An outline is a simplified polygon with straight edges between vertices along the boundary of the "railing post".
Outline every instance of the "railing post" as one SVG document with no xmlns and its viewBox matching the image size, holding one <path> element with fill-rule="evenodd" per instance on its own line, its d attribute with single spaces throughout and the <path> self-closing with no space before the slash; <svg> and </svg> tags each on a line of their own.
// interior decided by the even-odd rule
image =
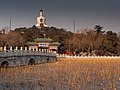
<svg viewBox="0 0 120 90">
<path fill-rule="evenodd" d="M 6 51 L 6 46 L 4 46 L 4 51 Z"/>
<path fill-rule="evenodd" d="M 21 52 L 23 49 L 23 47 L 20 47 Z"/>
<path fill-rule="evenodd" d="M 17 52 L 18 48 L 17 45 L 15 49 Z"/>
<path fill-rule="evenodd" d="M 27 51 L 27 47 L 25 47 L 25 51 Z"/>
<path fill-rule="evenodd" d="M 36 51 L 38 51 L 38 48 L 36 48 Z"/>
<path fill-rule="evenodd" d="M 3 51 L 3 47 L 0 47 L 0 50 Z"/>
<path fill-rule="evenodd" d="M 12 46 L 10 46 L 10 50 L 12 51 Z"/>
<path fill-rule="evenodd" d="M 42 52 L 42 49 L 39 49 L 40 52 Z"/>
<path fill-rule="evenodd" d="M 29 50 L 31 50 L 31 47 L 29 47 Z"/>
</svg>

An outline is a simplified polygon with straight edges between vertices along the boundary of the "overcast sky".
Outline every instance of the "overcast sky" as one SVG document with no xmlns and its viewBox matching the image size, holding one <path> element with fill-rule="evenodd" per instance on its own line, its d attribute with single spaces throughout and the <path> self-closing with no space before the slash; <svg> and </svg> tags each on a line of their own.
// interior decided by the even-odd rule
<svg viewBox="0 0 120 90">
<path fill-rule="evenodd" d="M 39 10 L 42 9 L 43 9 L 44 12 L 46 17 L 48 26 L 54 26 L 60 28 L 62 28 L 73 31 L 73 20 L 75 20 L 76 24 L 76 30 L 78 30 L 84 28 L 95 28 L 93 27 L 97 24 L 99 24 L 105 28 L 103 29 L 107 31 L 110 30 L 117 32 L 120 32 L 120 0 L 0 0 L 0 29 L 4 27 L 9 26 L 9 21 L 11 18 L 12 22 L 12 29 L 18 28 L 21 27 L 30 27 L 36 24 L 36 17 L 39 16 Z"/>
</svg>

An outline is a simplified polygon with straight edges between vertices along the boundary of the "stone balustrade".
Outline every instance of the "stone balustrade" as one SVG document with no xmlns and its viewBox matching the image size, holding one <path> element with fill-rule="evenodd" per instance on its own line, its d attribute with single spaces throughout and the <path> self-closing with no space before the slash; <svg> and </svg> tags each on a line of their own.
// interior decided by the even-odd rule
<svg viewBox="0 0 120 90">
<path fill-rule="evenodd" d="M 40 50 L 36 49 L 32 49 L 27 47 L 21 47 L 17 48 L 19 47 L 14 47 L 14 49 L 11 45 L 8 49 L 5 45 L 4 47 L 0 47 L 0 52 L 7 51 L 37 51 L 46 53 L 50 52 L 51 53 L 53 52 L 47 49 L 38 49 Z"/>
<path fill-rule="evenodd" d="M 57 54 L 57 57 L 60 58 L 83 58 L 84 60 L 84 58 L 88 59 L 93 58 L 120 58 L 120 56 L 81 56 L 73 55 L 61 54 Z"/>
</svg>

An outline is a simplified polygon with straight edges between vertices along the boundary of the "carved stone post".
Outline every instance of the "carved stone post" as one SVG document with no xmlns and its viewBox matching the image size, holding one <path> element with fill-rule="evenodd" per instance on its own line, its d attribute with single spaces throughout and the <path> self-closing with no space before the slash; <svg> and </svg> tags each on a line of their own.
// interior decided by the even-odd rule
<svg viewBox="0 0 120 90">
<path fill-rule="evenodd" d="M 15 49 L 17 52 L 18 48 L 17 45 Z"/>
<path fill-rule="evenodd" d="M 12 45 L 10 48 L 11 52 L 12 50 Z"/>
<path fill-rule="evenodd" d="M 27 51 L 27 47 L 25 47 L 25 51 Z"/>
<path fill-rule="evenodd" d="M 23 47 L 20 47 L 21 52 L 23 49 Z"/>
<path fill-rule="evenodd" d="M 31 47 L 29 47 L 29 50 L 31 50 Z"/>
<path fill-rule="evenodd" d="M 6 51 L 6 46 L 4 46 L 4 51 Z"/>
</svg>

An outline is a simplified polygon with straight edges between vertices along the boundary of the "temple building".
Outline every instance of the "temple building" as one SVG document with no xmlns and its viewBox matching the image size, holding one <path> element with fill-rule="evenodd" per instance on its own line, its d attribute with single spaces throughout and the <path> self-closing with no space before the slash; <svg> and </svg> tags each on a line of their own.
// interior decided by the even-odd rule
<svg viewBox="0 0 120 90">
<path fill-rule="evenodd" d="M 40 28 L 43 27 L 47 27 L 46 20 L 46 19 L 43 14 L 43 10 L 40 10 L 40 15 L 41 16 L 37 17 L 37 22 L 36 27 Z"/>
<path fill-rule="evenodd" d="M 61 44 L 58 42 L 53 42 L 53 40 L 49 38 L 37 38 L 32 41 L 34 42 L 29 42 L 27 43 L 29 50 L 37 51 L 44 52 L 52 52 L 57 53 L 58 51 L 58 46 Z"/>
</svg>

